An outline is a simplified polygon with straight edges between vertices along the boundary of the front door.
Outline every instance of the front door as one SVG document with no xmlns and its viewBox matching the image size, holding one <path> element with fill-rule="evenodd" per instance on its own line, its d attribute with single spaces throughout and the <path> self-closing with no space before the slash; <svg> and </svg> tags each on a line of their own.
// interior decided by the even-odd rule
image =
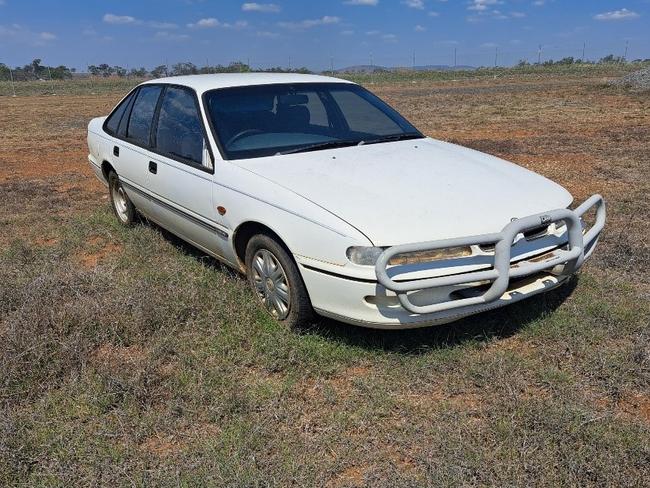
<svg viewBox="0 0 650 488">
<path fill-rule="evenodd" d="M 210 253 L 222 255 L 227 242 L 227 234 L 224 227 L 218 222 L 219 218 L 212 201 L 212 183 L 213 163 L 211 155 L 207 148 L 204 128 L 200 116 L 197 97 L 194 91 L 185 87 L 167 86 L 164 91 L 152 137 L 152 150 L 149 154 L 148 169 L 148 186 L 151 196 L 150 215 L 156 220 L 179 236 Z"/>
</svg>

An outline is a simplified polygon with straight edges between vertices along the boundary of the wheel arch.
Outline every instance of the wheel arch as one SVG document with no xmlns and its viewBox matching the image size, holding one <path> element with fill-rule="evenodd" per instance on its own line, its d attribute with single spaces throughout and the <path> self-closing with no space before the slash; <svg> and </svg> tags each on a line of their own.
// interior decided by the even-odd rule
<svg viewBox="0 0 650 488">
<path fill-rule="evenodd" d="M 232 237 L 232 243 L 236 258 L 241 269 L 245 271 L 246 269 L 245 259 L 246 249 L 248 243 L 252 237 L 258 234 L 265 234 L 274 239 L 285 249 L 291 258 L 295 260 L 291 251 L 283 238 L 275 231 L 267 225 L 257 221 L 249 220 L 240 224 L 234 231 Z"/>
<path fill-rule="evenodd" d="M 106 160 L 104 160 L 101 165 L 101 169 L 104 179 L 108 182 L 109 175 L 112 171 L 117 173 L 111 163 Z"/>
</svg>

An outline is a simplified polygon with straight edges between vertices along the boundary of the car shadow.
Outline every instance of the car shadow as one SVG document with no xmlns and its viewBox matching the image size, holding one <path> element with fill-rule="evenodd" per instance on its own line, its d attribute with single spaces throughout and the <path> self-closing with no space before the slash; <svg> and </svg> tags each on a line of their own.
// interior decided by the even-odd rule
<svg viewBox="0 0 650 488">
<path fill-rule="evenodd" d="M 326 318 L 320 318 L 310 327 L 304 329 L 305 333 L 317 334 L 345 344 L 368 349 L 414 355 L 422 354 L 433 349 L 442 349 L 453 348 L 469 342 L 485 342 L 495 339 L 504 339 L 514 335 L 529 324 L 543 317 L 558 308 L 576 288 L 579 277 L 573 276 L 563 285 L 553 290 L 543 293 L 504 307 L 479 313 L 450 323 L 415 329 L 399 330 L 385 330 L 364 328 L 350 325 Z"/>
<path fill-rule="evenodd" d="M 297 330 L 298 334 L 315 334 L 343 344 L 368 349 L 414 355 L 422 354 L 433 349 L 453 348 L 469 342 L 485 342 L 495 339 L 504 339 L 513 335 L 532 322 L 541 318 L 558 308 L 575 289 L 580 278 L 574 275 L 565 284 L 549 292 L 543 293 L 504 307 L 479 313 L 450 323 L 415 329 L 397 330 L 383 330 L 360 327 L 323 317 L 317 317 L 313 323 Z M 143 219 L 145 223 L 161 233 L 164 238 L 182 252 L 216 271 L 221 272 L 235 279 L 246 279 L 242 275 L 148 219 Z"/>
</svg>

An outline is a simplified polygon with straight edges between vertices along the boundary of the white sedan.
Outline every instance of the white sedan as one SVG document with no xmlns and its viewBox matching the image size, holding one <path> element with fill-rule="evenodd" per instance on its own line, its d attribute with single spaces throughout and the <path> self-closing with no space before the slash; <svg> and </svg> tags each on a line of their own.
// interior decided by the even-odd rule
<svg viewBox="0 0 650 488">
<path fill-rule="evenodd" d="M 344 80 L 310 75 L 253 73 L 186 76 L 151 80 L 133 89 L 107 117 L 93 118 L 88 127 L 89 160 L 98 178 L 108 186 L 113 210 L 121 224 L 132 225 L 140 213 L 198 248 L 247 275 L 254 294 L 275 319 L 290 326 L 308 323 L 315 313 L 362 326 L 397 329 L 444 323 L 485 310 L 509 304 L 561 285 L 593 252 L 606 218 L 603 199 L 596 194 L 571 211 L 572 197 L 562 186 L 514 164 L 467 148 L 425 137 L 399 113 L 361 86 Z M 586 225 L 582 215 L 591 210 L 593 225 Z"/>
</svg>

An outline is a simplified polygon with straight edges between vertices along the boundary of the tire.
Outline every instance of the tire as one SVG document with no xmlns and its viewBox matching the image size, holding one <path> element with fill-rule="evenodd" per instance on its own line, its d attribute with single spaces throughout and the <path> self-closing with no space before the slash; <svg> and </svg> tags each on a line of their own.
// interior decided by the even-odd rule
<svg viewBox="0 0 650 488">
<path fill-rule="evenodd" d="M 253 292 L 265 309 L 275 320 L 291 329 L 303 327 L 309 325 L 315 315 L 305 286 L 296 264 L 283 245 L 270 236 L 263 234 L 259 234 L 252 237 L 247 244 L 245 258 L 248 280 Z"/>
<path fill-rule="evenodd" d="M 113 170 L 109 175 L 109 196 L 112 208 L 115 215 L 120 223 L 125 226 L 131 226 L 135 224 L 137 216 L 135 207 L 128 197 L 116 173 Z"/>
</svg>

